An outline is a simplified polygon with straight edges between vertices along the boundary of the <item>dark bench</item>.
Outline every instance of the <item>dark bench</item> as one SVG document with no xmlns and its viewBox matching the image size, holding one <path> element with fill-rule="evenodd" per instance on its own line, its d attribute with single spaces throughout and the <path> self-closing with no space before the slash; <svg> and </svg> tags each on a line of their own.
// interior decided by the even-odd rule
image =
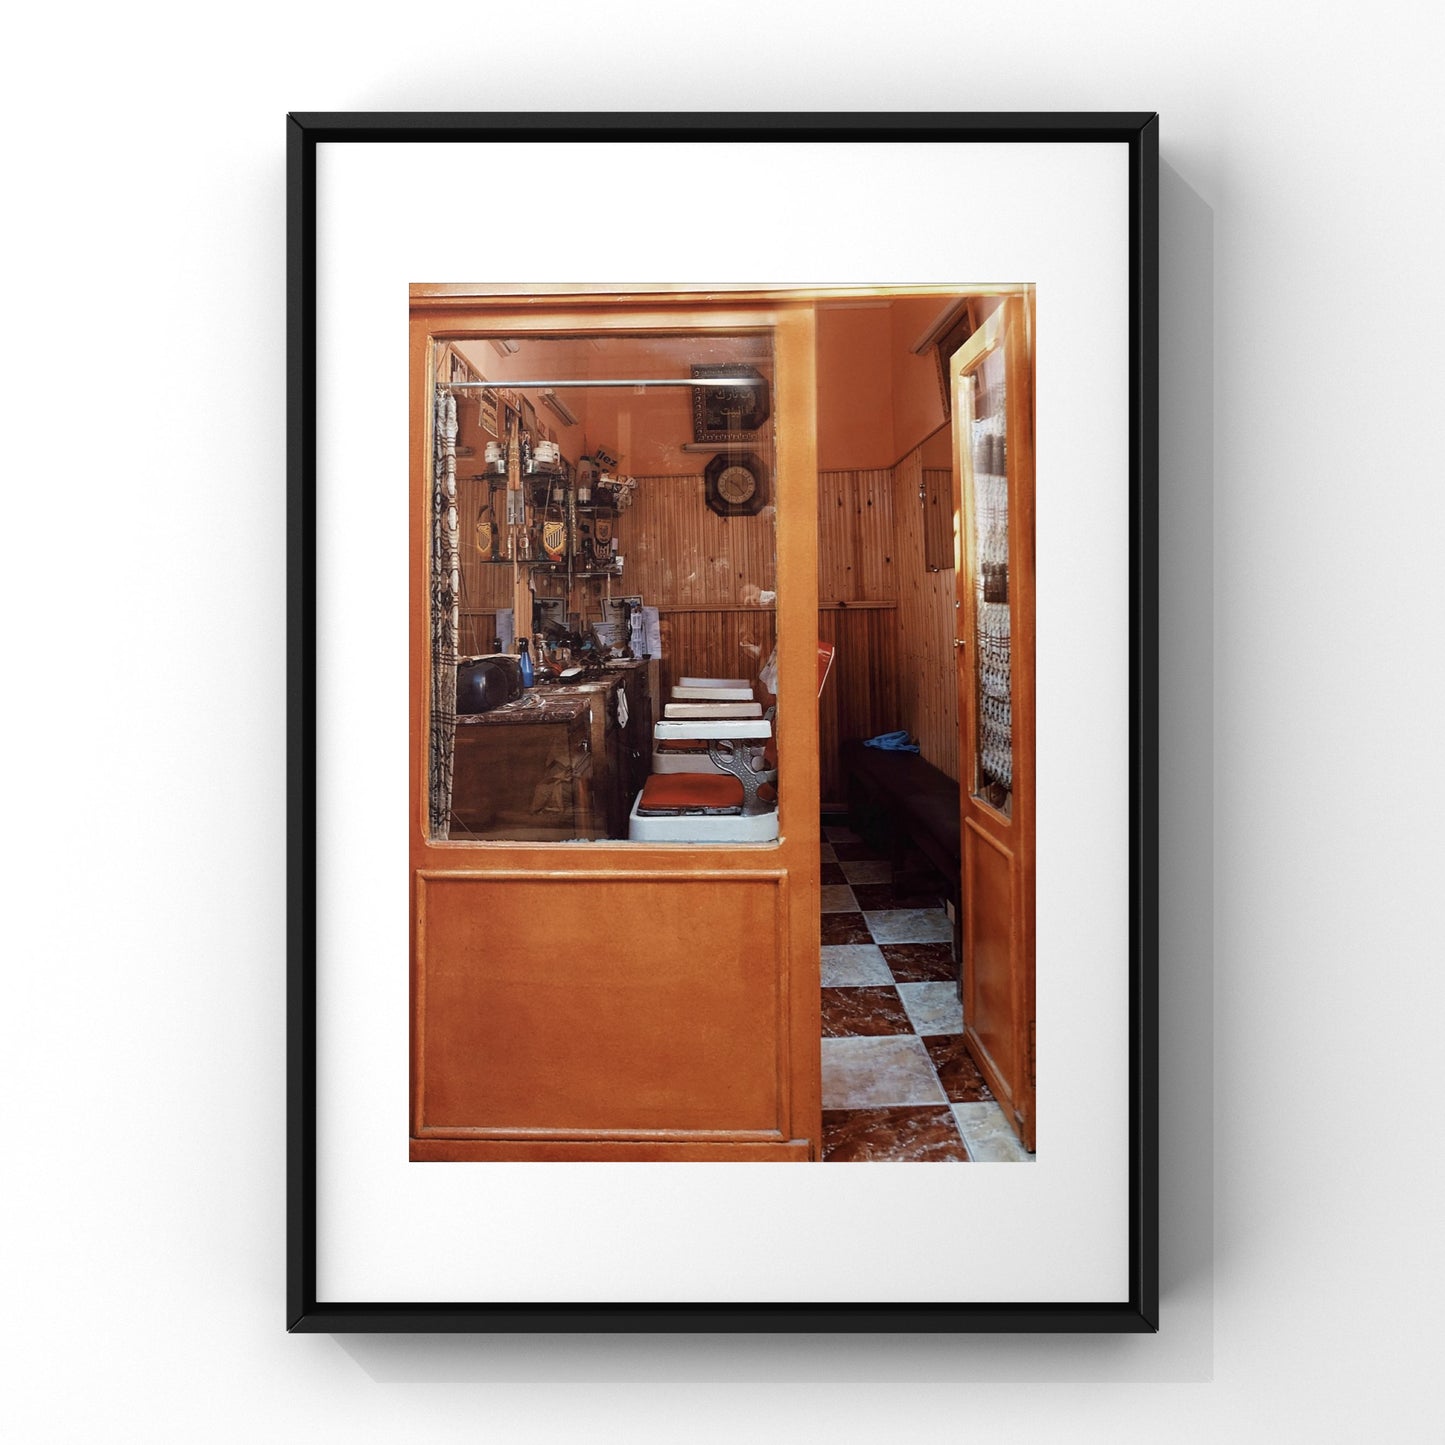
<svg viewBox="0 0 1445 1445">
<path fill-rule="evenodd" d="M 899 896 L 922 893 L 941 885 L 954 907 L 954 955 L 958 958 L 961 934 L 960 785 L 916 753 L 869 748 L 857 739 L 842 744 L 841 759 L 847 782 L 851 825 L 872 847 L 890 858 L 894 891 Z"/>
</svg>

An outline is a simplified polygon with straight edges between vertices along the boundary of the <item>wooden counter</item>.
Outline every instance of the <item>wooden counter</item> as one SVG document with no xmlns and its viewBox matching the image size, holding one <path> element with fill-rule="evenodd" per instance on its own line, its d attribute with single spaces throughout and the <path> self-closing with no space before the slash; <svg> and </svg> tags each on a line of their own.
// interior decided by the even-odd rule
<svg viewBox="0 0 1445 1445">
<path fill-rule="evenodd" d="M 652 726 L 657 712 L 657 660 L 611 663 L 607 675 L 572 684 L 542 683 L 526 690 L 524 697 L 484 713 L 457 717 L 451 839 L 553 841 L 626 837 L 628 812 L 649 768 Z"/>
</svg>

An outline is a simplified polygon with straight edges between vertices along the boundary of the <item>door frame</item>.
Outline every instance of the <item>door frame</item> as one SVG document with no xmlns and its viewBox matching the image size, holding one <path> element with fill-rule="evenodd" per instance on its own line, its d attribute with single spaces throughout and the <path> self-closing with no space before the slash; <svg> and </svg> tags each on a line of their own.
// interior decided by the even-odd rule
<svg viewBox="0 0 1445 1445">
<path fill-rule="evenodd" d="M 584 885 L 604 879 L 693 879 L 704 888 L 726 879 L 774 880 L 779 891 L 778 1059 L 780 1115 L 771 1157 L 818 1158 L 821 1150 L 819 766 L 817 696 L 817 509 L 815 329 L 812 303 L 799 298 L 761 305 L 726 293 L 608 291 L 541 295 L 519 291 L 461 296 L 457 288 L 413 287 L 410 318 L 409 839 L 412 1158 L 510 1159 L 755 1157 L 759 1143 L 741 1136 L 714 1145 L 685 1133 L 646 1140 L 585 1136 L 521 1139 L 514 1130 L 431 1129 L 425 1117 L 424 1076 L 426 1041 L 421 1013 L 426 894 L 434 881 L 496 883 L 522 876 Z M 773 336 L 777 579 L 779 842 L 765 845 L 651 845 L 618 840 L 542 843 L 429 838 L 426 775 L 431 718 L 429 592 L 435 343 L 498 336 L 635 333 L 695 335 L 767 330 Z"/>
</svg>

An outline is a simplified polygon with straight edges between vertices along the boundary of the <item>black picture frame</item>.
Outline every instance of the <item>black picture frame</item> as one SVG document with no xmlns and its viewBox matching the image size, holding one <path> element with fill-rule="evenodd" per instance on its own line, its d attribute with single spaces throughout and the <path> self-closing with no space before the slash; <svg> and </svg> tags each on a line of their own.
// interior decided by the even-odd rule
<svg viewBox="0 0 1445 1445">
<path fill-rule="evenodd" d="M 1147 1332 L 1158 1328 L 1158 117 L 1152 113 L 1029 114 L 292 114 L 287 117 L 287 1329 L 298 1332 Z M 1128 1196 L 1128 1299 L 1093 1302 L 853 1303 L 519 1303 L 319 1299 L 317 1290 L 317 147 L 366 141 L 391 144 L 528 140 L 1119 143 L 1128 147 L 1129 459 L 1129 1137 Z"/>
<path fill-rule="evenodd" d="M 771 412 L 770 391 L 767 381 L 756 368 L 737 364 L 694 364 L 690 371 L 695 378 L 717 378 L 746 375 L 754 380 L 744 387 L 708 387 L 695 389 L 693 393 L 693 438 L 698 444 L 733 444 L 754 441 Z M 737 426 L 728 425 L 735 419 Z"/>
</svg>

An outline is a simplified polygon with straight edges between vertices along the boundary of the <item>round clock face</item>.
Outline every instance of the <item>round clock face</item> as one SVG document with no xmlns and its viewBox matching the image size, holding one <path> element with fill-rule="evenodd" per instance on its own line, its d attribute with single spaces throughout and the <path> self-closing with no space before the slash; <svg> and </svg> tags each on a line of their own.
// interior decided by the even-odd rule
<svg viewBox="0 0 1445 1445">
<path fill-rule="evenodd" d="M 722 517 L 757 515 L 767 501 L 767 473 L 762 462 L 752 453 L 729 455 L 719 454 L 708 464 L 705 475 L 707 507 Z"/>
<path fill-rule="evenodd" d="M 716 485 L 719 494 L 728 504 L 738 505 L 748 501 L 757 489 L 757 480 L 754 474 L 745 467 L 734 464 L 727 467 L 719 474 Z"/>
</svg>

